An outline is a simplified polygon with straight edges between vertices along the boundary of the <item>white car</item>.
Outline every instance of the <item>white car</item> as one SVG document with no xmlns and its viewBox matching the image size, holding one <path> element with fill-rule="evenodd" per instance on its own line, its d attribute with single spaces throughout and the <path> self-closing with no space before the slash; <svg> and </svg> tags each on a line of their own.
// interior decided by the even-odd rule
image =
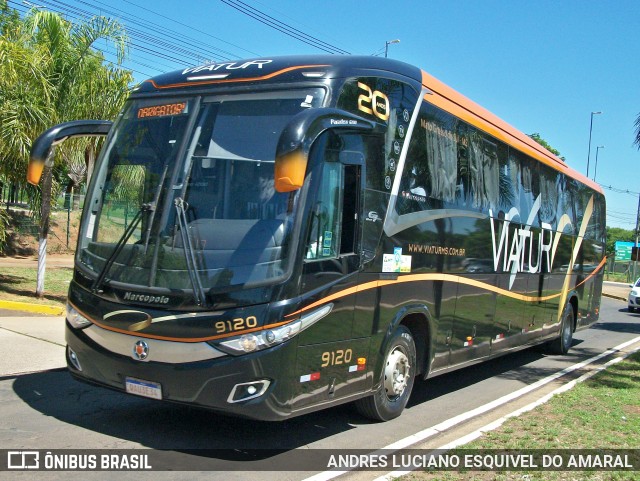
<svg viewBox="0 0 640 481">
<path fill-rule="evenodd" d="M 640 311 L 640 277 L 635 283 L 630 285 L 631 289 L 628 298 L 628 312 L 635 312 L 638 308 Z"/>
</svg>

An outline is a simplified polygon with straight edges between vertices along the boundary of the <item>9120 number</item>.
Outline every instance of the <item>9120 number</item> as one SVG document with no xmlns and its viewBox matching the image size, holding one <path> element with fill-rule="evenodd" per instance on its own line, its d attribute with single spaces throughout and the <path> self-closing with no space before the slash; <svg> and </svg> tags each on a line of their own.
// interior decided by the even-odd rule
<svg viewBox="0 0 640 481">
<path fill-rule="evenodd" d="M 353 353 L 351 348 L 344 350 L 340 349 L 335 351 L 327 351 L 323 352 L 321 358 L 322 362 L 321 367 L 325 367 L 337 365 L 346 364 L 351 362 L 353 358 Z"/>
<path fill-rule="evenodd" d="M 239 331 L 243 330 L 257 327 L 258 322 L 256 316 L 249 316 L 245 318 L 237 318 L 230 320 L 224 320 L 215 322 L 214 327 L 217 334 L 221 334 L 231 332 Z"/>
</svg>

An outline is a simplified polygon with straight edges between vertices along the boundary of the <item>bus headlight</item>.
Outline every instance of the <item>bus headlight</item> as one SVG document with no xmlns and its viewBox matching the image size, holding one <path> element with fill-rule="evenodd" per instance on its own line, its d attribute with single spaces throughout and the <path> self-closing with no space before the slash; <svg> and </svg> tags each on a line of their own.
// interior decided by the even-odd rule
<svg viewBox="0 0 640 481">
<path fill-rule="evenodd" d="M 84 328 L 92 324 L 91 321 L 84 316 L 74 308 L 71 304 L 67 303 L 66 306 L 66 318 L 71 325 L 75 328 L 80 329 Z"/>
<path fill-rule="evenodd" d="M 328 304 L 302 317 L 296 321 L 274 328 L 257 333 L 246 334 L 229 340 L 218 343 L 216 347 L 228 353 L 237 355 L 262 350 L 282 343 L 294 337 L 301 332 L 317 322 L 331 312 L 333 304 Z"/>
<path fill-rule="evenodd" d="M 250 352 L 255 351 L 257 347 L 259 342 L 257 337 L 253 335 L 245 335 L 240 338 L 240 347 L 246 352 Z"/>
<path fill-rule="evenodd" d="M 219 343 L 217 347 L 232 354 L 239 354 L 248 353 L 274 346 L 283 342 L 293 337 L 300 332 L 301 320 L 273 329 L 268 330 L 261 333 L 244 335 L 243 336 Z"/>
</svg>

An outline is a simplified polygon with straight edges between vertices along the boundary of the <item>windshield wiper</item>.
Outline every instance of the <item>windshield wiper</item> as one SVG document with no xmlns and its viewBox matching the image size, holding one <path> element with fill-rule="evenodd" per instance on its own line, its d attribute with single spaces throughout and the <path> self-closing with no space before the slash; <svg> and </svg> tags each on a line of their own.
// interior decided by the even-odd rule
<svg viewBox="0 0 640 481">
<path fill-rule="evenodd" d="M 206 296 L 197 271 L 197 266 L 192 243 L 192 238 L 189 232 L 186 215 L 186 209 L 188 205 L 181 196 L 174 199 L 176 210 L 176 215 L 181 235 L 187 271 L 192 285 L 194 298 L 198 306 L 206 306 Z"/>
<path fill-rule="evenodd" d="M 97 292 L 103 283 L 106 276 L 109 271 L 122 250 L 142 219 L 143 213 L 149 211 L 155 210 L 155 206 L 152 202 L 148 204 L 143 204 L 137 212 L 129 225 L 125 230 L 119 239 L 113 251 L 106 261 L 98 276 L 92 286 L 92 292 Z"/>
</svg>

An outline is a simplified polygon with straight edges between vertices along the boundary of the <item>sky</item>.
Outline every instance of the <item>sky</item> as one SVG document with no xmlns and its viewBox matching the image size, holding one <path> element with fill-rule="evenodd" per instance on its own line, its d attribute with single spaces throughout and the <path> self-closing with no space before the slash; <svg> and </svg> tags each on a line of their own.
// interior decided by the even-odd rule
<svg viewBox="0 0 640 481">
<path fill-rule="evenodd" d="M 71 20 L 98 13 L 121 20 L 133 40 L 125 67 L 133 69 L 137 81 L 168 71 L 218 60 L 296 54 L 323 54 L 324 50 L 287 35 L 239 11 L 250 6 L 286 25 L 338 49 L 355 55 L 384 55 L 386 42 L 397 39 L 401 42 L 388 45 L 388 56 L 420 67 L 528 135 L 536 132 L 558 151 L 573 169 L 587 175 L 587 161 L 590 147 L 589 177 L 601 184 L 607 199 L 607 226 L 634 230 L 640 201 L 640 152 L 634 144 L 636 118 L 640 115 L 640 1 L 634 0 L 461 0 L 437 1 L 419 0 L 369 1 L 341 0 L 175 0 L 31 0 L 33 4 L 64 13 Z M 9 5 L 24 12 L 26 3 L 9 0 Z"/>
</svg>

